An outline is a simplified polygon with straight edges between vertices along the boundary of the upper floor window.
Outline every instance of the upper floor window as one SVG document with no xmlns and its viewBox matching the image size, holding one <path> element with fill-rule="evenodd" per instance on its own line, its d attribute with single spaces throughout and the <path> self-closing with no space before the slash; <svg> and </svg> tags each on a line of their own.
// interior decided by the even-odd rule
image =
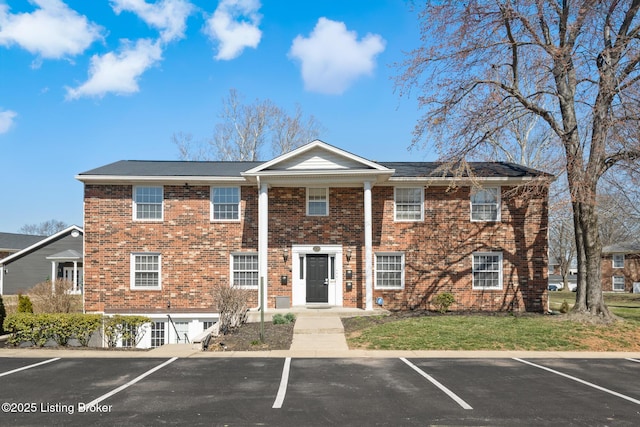
<svg viewBox="0 0 640 427">
<path fill-rule="evenodd" d="M 159 186 L 155 187 L 139 186 L 135 186 L 133 192 L 134 210 L 134 219 L 139 220 L 162 220 L 163 216 L 163 187 Z"/>
<path fill-rule="evenodd" d="M 328 216 L 328 188 L 307 188 L 307 215 L 312 216 Z"/>
<path fill-rule="evenodd" d="M 422 188 L 395 188 L 395 221 L 421 221 L 424 217 L 423 200 L 424 202 L 424 192 Z"/>
<path fill-rule="evenodd" d="M 258 255 L 255 253 L 239 253 L 237 254 L 232 254 L 231 259 L 231 265 L 232 285 L 242 287 L 258 287 Z"/>
<path fill-rule="evenodd" d="M 378 289 L 402 289 L 404 286 L 404 254 L 400 253 L 380 253 L 375 255 L 375 287 Z"/>
<path fill-rule="evenodd" d="M 131 255 L 131 289 L 146 290 L 157 290 L 161 289 L 161 255 L 156 253 L 135 253 Z"/>
<path fill-rule="evenodd" d="M 502 253 L 475 253 L 473 256 L 473 265 L 472 270 L 473 282 L 472 289 L 502 289 Z"/>
<path fill-rule="evenodd" d="M 211 191 L 212 216 L 212 220 L 217 221 L 238 221 L 240 218 L 240 187 L 213 187 Z"/>
<path fill-rule="evenodd" d="M 624 268 L 624 254 L 614 254 L 613 257 L 613 268 Z"/>
<path fill-rule="evenodd" d="M 500 187 L 491 187 L 477 190 L 472 192 L 471 197 L 471 221 L 500 221 Z"/>
</svg>

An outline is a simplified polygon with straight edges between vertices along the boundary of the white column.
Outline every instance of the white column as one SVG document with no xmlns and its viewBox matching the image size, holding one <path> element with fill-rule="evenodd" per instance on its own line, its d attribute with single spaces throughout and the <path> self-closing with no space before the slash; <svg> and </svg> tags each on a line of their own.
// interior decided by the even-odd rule
<svg viewBox="0 0 640 427">
<path fill-rule="evenodd" d="M 51 276 L 51 285 L 52 293 L 55 293 L 55 282 L 57 274 L 56 267 L 56 261 L 52 261 L 51 263 L 52 267 Z"/>
<path fill-rule="evenodd" d="M 364 229 L 365 251 L 365 310 L 373 310 L 373 261 L 372 238 L 372 207 L 371 182 L 364 182 Z"/>
<path fill-rule="evenodd" d="M 78 290 L 78 280 L 77 282 L 78 276 L 77 261 L 73 261 L 73 292 L 77 292 Z"/>
<path fill-rule="evenodd" d="M 266 310 L 266 301 L 268 301 L 268 279 L 267 281 L 268 273 L 268 185 L 265 183 L 260 183 L 258 202 L 258 244 L 259 282 L 264 279 L 264 299 L 258 303 Z"/>
</svg>

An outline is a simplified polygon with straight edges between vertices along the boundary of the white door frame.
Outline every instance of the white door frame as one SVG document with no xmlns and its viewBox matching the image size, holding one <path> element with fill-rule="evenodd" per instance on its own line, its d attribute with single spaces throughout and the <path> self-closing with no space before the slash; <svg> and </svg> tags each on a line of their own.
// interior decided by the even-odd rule
<svg viewBox="0 0 640 427">
<path fill-rule="evenodd" d="M 328 267 L 331 271 L 332 261 L 332 257 L 334 261 L 334 277 L 329 276 L 328 305 L 343 307 L 343 279 L 342 274 L 343 264 L 342 260 L 343 256 L 343 247 L 340 245 L 292 245 L 291 251 L 292 255 L 292 306 L 303 306 L 307 304 L 306 299 L 306 255 L 310 254 L 329 255 Z"/>
</svg>

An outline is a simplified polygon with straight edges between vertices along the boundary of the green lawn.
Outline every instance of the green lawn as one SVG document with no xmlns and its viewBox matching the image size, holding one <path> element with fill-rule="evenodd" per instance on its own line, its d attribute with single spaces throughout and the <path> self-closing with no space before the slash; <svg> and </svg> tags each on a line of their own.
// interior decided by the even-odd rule
<svg viewBox="0 0 640 427">
<path fill-rule="evenodd" d="M 566 320 L 564 316 L 544 315 L 434 315 L 406 318 L 392 316 L 360 317 L 343 320 L 348 343 L 351 348 L 395 350 L 505 350 L 596 351 L 640 351 L 640 298 L 630 294 L 606 296 L 614 313 L 628 321 L 607 325 L 593 325 Z M 573 305 L 575 293 L 554 292 L 551 298 L 551 309 L 558 309 L 564 300 Z"/>
</svg>

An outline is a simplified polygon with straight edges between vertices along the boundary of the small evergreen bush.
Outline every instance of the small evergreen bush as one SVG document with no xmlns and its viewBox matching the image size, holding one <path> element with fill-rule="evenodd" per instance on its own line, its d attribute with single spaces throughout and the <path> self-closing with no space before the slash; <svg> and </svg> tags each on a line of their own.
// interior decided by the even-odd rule
<svg viewBox="0 0 640 427">
<path fill-rule="evenodd" d="M 295 319 L 295 315 L 292 313 L 288 313 L 284 315 L 283 315 L 279 313 L 273 315 L 272 320 L 273 324 L 287 324 L 292 323 Z"/>
<path fill-rule="evenodd" d="M 33 305 L 31 299 L 26 295 L 19 294 L 18 297 L 17 313 L 33 313 Z"/>
<path fill-rule="evenodd" d="M 563 314 L 565 314 L 569 312 L 569 305 L 567 301 L 565 300 L 564 299 L 562 305 L 561 303 L 560 312 Z"/>
<path fill-rule="evenodd" d="M 3 300 L 2 295 L 0 295 L 0 335 L 4 334 L 3 324 L 6 317 L 6 311 Z"/>
</svg>

